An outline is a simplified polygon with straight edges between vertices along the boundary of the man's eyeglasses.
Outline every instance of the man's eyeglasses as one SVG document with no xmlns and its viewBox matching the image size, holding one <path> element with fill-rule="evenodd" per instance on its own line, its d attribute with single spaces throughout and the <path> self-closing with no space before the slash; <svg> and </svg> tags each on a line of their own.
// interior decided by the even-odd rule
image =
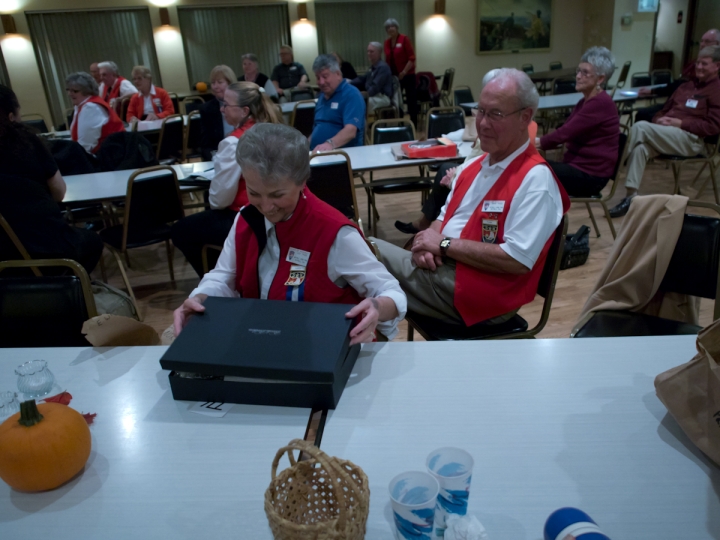
<svg viewBox="0 0 720 540">
<path fill-rule="evenodd" d="M 492 122 L 500 122 L 505 118 L 512 115 L 522 111 L 528 107 L 523 107 L 509 113 L 504 113 L 500 111 L 496 110 L 488 111 L 487 112 L 483 109 L 478 107 L 474 107 L 471 109 L 473 116 L 481 119 L 485 117 Z"/>
</svg>

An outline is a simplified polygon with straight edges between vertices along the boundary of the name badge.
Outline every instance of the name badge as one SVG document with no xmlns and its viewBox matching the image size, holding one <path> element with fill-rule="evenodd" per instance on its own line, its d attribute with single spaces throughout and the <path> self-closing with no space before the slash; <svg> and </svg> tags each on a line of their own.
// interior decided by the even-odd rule
<svg viewBox="0 0 720 540">
<path fill-rule="evenodd" d="M 495 201 L 487 200 L 483 202 L 482 211 L 492 213 L 501 213 L 504 211 L 504 207 L 505 201 Z"/>
<path fill-rule="evenodd" d="M 396 43 L 395 47 L 398 48 L 402 48 L 402 44 L 400 43 Z"/>
<path fill-rule="evenodd" d="M 331 105 L 331 109 L 338 109 L 339 103 L 337 102 L 332 102 Z"/>
<path fill-rule="evenodd" d="M 309 258 L 312 253 L 291 247 L 288 252 L 286 259 L 286 261 L 292 263 L 293 265 L 297 265 L 305 267 L 308 265 Z"/>
<path fill-rule="evenodd" d="M 299 265 L 292 265 L 291 267 L 289 276 L 287 280 L 284 285 L 287 286 L 292 286 L 296 287 L 301 285 L 303 283 L 306 276 L 306 267 Z"/>
<path fill-rule="evenodd" d="M 688 99 L 686 102 L 686 107 L 691 108 L 696 108 L 698 104 L 698 100 L 694 99 Z"/>
<path fill-rule="evenodd" d="M 297 67 L 296 66 L 292 66 L 288 69 L 291 71 L 293 71 L 297 70 Z"/>
</svg>

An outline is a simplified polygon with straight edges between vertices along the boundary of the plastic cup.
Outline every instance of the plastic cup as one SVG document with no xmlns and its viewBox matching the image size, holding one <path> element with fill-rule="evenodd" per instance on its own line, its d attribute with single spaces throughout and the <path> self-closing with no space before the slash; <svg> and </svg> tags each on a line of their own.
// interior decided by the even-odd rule
<svg viewBox="0 0 720 540">
<path fill-rule="evenodd" d="M 389 485 L 389 490 L 395 526 L 395 536 L 397 540 L 431 540 L 435 513 L 435 509 L 439 488 L 437 480 L 431 475 L 425 472 L 415 471 L 409 471 L 398 475 L 392 479 Z"/>
<path fill-rule="evenodd" d="M 569 537 L 579 540 L 611 540 L 601 530 L 592 518 L 585 512 L 576 508 L 566 507 L 554 511 L 548 518 L 545 524 L 544 531 L 544 540 L 563 540 Z"/>
<path fill-rule="evenodd" d="M 426 463 L 428 472 L 438 481 L 439 487 L 435 518 L 435 537 L 444 537 L 447 517 L 452 514 L 463 515 L 467 513 L 468 500 L 474 462 L 472 456 L 464 450 L 458 448 L 446 447 L 430 452 Z"/>
</svg>

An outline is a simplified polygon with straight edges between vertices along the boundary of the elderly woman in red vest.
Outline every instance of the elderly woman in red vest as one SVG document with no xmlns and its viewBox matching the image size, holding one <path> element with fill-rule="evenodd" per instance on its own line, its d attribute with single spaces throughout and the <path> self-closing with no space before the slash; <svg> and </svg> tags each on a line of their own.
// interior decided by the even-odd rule
<svg viewBox="0 0 720 540">
<path fill-rule="evenodd" d="M 416 87 L 418 82 L 415 75 L 416 57 L 412 44 L 408 36 L 399 33 L 399 24 L 396 19 L 390 18 L 385 23 L 385 28 L 388 38 L 384 44 L 386 62 L 390 67 L 393 75 L 397 76 L 405 93 L 405 99 L 412 122 L 417 125 L 418 108 Z"/>
<path fill-rule="evenodd" d="M 175 113 L 174 105 L 168 93 L 163 89 L 152 84 L 152 74 L 149 68 L 142 66 L 135 66 L 132 71 L 132 78 L 134 85 L 138 88 L 138 93 L 134 94 L 130 100 L 126 116 L 126 121 L 130 123 L 133 119 L 150 121 L 162 119 Z"/>
<path fill-rule="evenodd" d="M 105 139 L 111 134 L 124 131 L 124 125 L 114 110 L 102 99 L 98 95 L 98 85 L 91 75 L 85 72 L 75 72 L 66 77 L 66 90 L 69 98 L 74 108 L 74 114 L 70 129 L 72 140 L 77 142 L 89 153 L 96 153 Z"/>
<path fill-rule="evenodd" d="M 174 324 L 175 335 L 179 334 L 191 315 L 204 310 L 202 303 L 207 296 L 219 296 L 352 304 L 345 316 L 362 318 L 350 333 L 351 344 L 372 341 L 376 328 L 390 339 L 397 333 L 397 324 L 406 311 L 406 298 L 398 283 L 375 258 L 356 225 L 338 211 L 316 197 L 307 189 L 306 183 L 310 175 L 308 140 L 297 130 L 281 124 L 259 124 L 247 132 L 238 143 L 237 158 L 243 172 L 250 204 L 241 210 L 226 241 L 216 268 L 205 276 L 183 305 L 175 311 Z"/>
<path fill-rule="evenodd" d="M 214 174 L 209 191 L 210 210 L 190 215 L 174 224 L 172 231 L 173 244 L 182 251 L 199 276 L 203 276 L 202 249 L 205 244 L 222 245 L 232 226 L 238 211 L 248 203 L 242 171 L 236 159 L 236 151 L 239 139 L 256 123 L 281 123 L 282 119 L 274 105 L 257 84 L 250 82 L 236 82 L 227 87 L 220 110 L 226 122 L 235 128 L 219 145 L 218 150 L 213 159 Z M 214 266 L 214 259 L 209 266 Z"/>
</svg>

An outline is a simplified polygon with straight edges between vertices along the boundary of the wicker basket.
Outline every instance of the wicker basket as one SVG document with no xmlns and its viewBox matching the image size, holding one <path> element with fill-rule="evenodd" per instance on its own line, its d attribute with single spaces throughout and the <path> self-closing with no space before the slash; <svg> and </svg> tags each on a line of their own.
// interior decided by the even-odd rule
<svg viewBox="0 0 720 540">
<path fill-rule="evenodd" d="M 350 462 L 329 456 L 309 442 L 296 439 L 278 451 L 272 464 L 272 480 L 265 494 L 265 511 L 275 540 L 360 540 L 364 539 L 369 508 L 369 486 L 367 476 L 359 467 Z M 278 462 L 287 452 L 291 466 L 277 474 Z M 293 449 L 304 452 L 313 458 L 306 461 L 297 461 L 293 455 Z"/>
</svg>

